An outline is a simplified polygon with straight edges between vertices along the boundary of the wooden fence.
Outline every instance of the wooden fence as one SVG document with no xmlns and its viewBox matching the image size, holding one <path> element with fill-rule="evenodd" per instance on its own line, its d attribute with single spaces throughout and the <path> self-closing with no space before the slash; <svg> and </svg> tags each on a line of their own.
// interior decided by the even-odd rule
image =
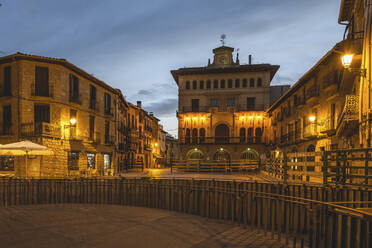
<svg viewBox="0 0 372 248">
<path fill-rule="evenodd" d="M 171 163 L 171 167 L 172 171 L 175 170 L 185 172 L 219 172 L 223 173 L 238 172 L 244 172 L 257 170 L 259 166 L 259 162 L 257 161 L 202 161 L 197 160 L 193 161 L 175 161 Z"/>
<path fill-rule="evenodd" d="M 265 183 L 205 180 L 157 179 L 86 179 L 72 180 L 32 179 L 28 180 L 14 179 L 1 179 L 0 184 L 0 206 L 6 206 L 30 204 L 113 204 L 156 208 L 185 213 L 236 223 L 263 233 L 269 238 L 283 240 L 293 247 L 355 247 L 370 248 L 372 243 L 372 215 L 366 210 L 372 207 L 372 191 L 348 188 L 336 188 L 299 185 L 273 184 Z"/>
<path fill-rule="evenodd" d="M 271 157 L 266 162 L 262 169 L 269 175 L 287 182 L 309 182 L 321 184 L 357 186 L 366 187 L 372 187 L 372 148 L 366 148 L 364 149 L 357 149 L 337 150 L 318 152 L 289 153 L 273 152 Z"/>
</svg>

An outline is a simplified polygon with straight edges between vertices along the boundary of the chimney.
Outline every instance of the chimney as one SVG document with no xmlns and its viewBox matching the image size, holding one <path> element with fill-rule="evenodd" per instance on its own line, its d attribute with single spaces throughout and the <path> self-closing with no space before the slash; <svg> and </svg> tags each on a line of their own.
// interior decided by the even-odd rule
<svg viewBox="0 0 372 248">
<path fill-rule="evenodd" d="M 249 55 L 249 65 L 253 64 L 252 63 L 252 55 Z"/>
<path fill-rule="evenodd" d="M 142 102 L 141 101 L 137 101 L 137 107 L 142 108 Z"/>
</svg>

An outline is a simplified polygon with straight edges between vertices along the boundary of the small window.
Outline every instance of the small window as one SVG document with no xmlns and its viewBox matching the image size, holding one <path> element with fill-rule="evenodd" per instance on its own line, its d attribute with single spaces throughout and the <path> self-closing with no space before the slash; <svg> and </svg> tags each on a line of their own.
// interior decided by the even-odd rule
<svg viewBox="0 0 372 248">
<path fill-rule="evenodd" d="M 87 153 L 87 168 L 90 169 L 95 169 L 96 160 L 95 158 L 95 154 L 93 153 Z"/>
<path fill-rule="evenodd" d="M 208 80 L 206 82 L 206 87 L 207 89 L 211 89 L 211 82 L 212 81 Z"/>
<path fill-rule="evenodd" d="M 252 79 L 250 79 L 250 88 L 254 88 L 255 81 L 252 77 Z"/>
<path fill-rule="evenodd" d="M 200 89 L 204 89 L 204 81 L 202 79 L 200 82 Z"/>
<path fill-rule="evenodd" d="M 3 95 L 6 96 L 11 96 L 11 66 L 8 66 L 4 68 L 4 88 Z"/>
<path fill-rule="evenodd" d="M 68 152 L 68 169 L 71 170 L 79 170 L 79 152 L 71 151 L 72 152 Z"/>
<path fill-rule="evenodd" d="M 214 88 L 217 89 L 218 87 L 218 80 L 214 80 Z"/>
<path fill-rule="evenodd" d="M 243 79 L 242 87 L 245 88 L 247 88 L 247 79 Z"/>
<path fill-rule="evenodd" d="M 228 88 L 232 88 L 233 83 L 231 78 L 230 80 L 229 78 L 228 83 Z"/>
<path fill-rule="evenodd" d="M 262 78 L 258 78 L 257 81 L 257 87 L 262 87 Z"/>
<path fill-rule="evenodd" d="M 186 81 L 186 89 L 190 89 L 190 82 L 188 81 Z"/>
<path fill-rule="evenodd" d="M 218 107 L 218 99 L 211 99 L 211 107 Z"/>
<path fill-rule="evenodd" d="M 221 85 L 220 83 L 221 88 L 225 88 L 225 80 L 221 80 Z"/>
<path fill-rule="evenodd" d="M 197 81 L 193 81 L 193 89 L 197 89 Z"/>
<path fill-rule="evenodd" d="M 14 171 L 14 157 L 12 156 L 0 156 L 0 171 Z"/>
<path fill-rule="evenodd" d="M 235 88 L 240 88 L 240 79 L 236 79 L 235 82 Z"/>
</svg>

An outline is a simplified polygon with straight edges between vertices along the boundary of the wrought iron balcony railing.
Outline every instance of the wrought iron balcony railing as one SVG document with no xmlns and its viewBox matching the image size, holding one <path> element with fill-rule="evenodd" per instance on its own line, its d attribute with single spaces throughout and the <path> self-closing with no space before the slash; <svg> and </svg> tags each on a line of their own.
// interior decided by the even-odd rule
<svg viewBox="0 0 372 248">
<path fill-rule="evenodd" d="M 54 87 L 55 86 L 51 83 L 49 83 L 49 88 L 36 87 L 36 85 L 37 84 L 33 83 L 31 85 L 31 95 L 34 96 L 49 97 L 53 97 Z"/>
<path fill-rule="evenodd" d="M 262 144 L 264 140 L 262 136 L 258 136 L 240 137 L 203 137 L 197 136 L 199 137 L 185 137 L 179 141 L 183 144 Z"/>
<path fill-rule="evenodd" d="M 69 96 L 69 101 L 77 104 L 82 104 L 82 95 L 80 94 L 77 94 Z"/>
<path fill-rule="evenodd" d="M 24 137 L 44 136 L 51 137 L 61 138 L 61 130 L 60 126 L 59 126 L 44 122 L 40 122 L 42 123 L 22 123 L 21 126 L 21 136 Z"/>
</svg>

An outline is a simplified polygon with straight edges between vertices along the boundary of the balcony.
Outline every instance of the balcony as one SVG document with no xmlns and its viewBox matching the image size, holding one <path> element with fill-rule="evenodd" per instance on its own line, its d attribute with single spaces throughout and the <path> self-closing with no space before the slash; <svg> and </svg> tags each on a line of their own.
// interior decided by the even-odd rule
<svg viewBox="0 0 372 248">
<path fill-rule="evenodd" d="M 179 141 L 183 144 L 262 144 L 263 142 L 263 137 L 261 136 L 252 136 L 248 137 L 186 137 Z"/>
<path fill-rule="evenodd" d="M 304 133 L 303 135 L 304 139 L 309 139 L 317 137 L 318 135 L 316 128 L 317 128 L 317 124 L 315 122 L 314 124 L 310 124 L 304 128 Z"/>
<path fill-rule="evenodd" d="M 99 106 L 98 102 L 94 100 L 90 100 L 89 108 L 98 112 L 99 112 Z"/>
<path fill-rule="evenodd" d="M 265 107 L 263 104 L 260 104 L 256 105 L 249 106 L 245 105 L 238 105 L 237 108 L 237 112 L 254 111 L 264 111 Z"/>
<path fill-rule="evenodd" d="M 100 144 L 101 142 L 101 134 L 99 132 L 95 132 L 92 136 L 89 137 L 89 140 L 93 143 Z"/>
<path fill-rule="evenodd" d="M 110 108 L 106 108 L 104 109 L 104 113 L 105 115 L 109 115 L 113 116 L 114 114 L 113 108 L 112 107 Z"/>
<path fill-rule="evenodd" d="M 310 88 L 306 91 L 306 100 L 308 101 L 312 101 L 317 99 L 319 95 L 319 91 L 318 87 L 314 86 Z"/>
<path fill-rule="evenodd" d="M 47 97 L 53 97 L 54 87 L 54 85 L 53 84 L 49 84 L 49 88 L 47 89 L 42 88 L 38 87 L 36 87 L 35 83 L 32 83 L 31 86 L 31 94 L 32 96 Z"/>
<path fill-rule="evenodd" d="M 337 71 L 333 71 L 331 72 L 330 72 L 326 75 L 323 78 L 323 83 L 322 81 L 323 89 L 328 90 L 330 90 L 338 88 L 338 84 Z"/>
<path fill-rule="evenodd" d="M 104 140 L 105 145 L 113 145 L 115 142 L 114 136 L 109 135 L 105 135 Z"/>
<path fill-rule="evenodd" d="M 337 123 L 336 134 L 339 135 L 347 136 L 352 134 L 358 128 L 359 116 L 359 109 L 358 105 L 359 101 L 359 97 L 355 95 L 346 95 L 346 97 L 344 107 L 342 112 Z M 370 118 L 370 113 L 368 117 Z"/>
<path fill-rule="evenodd" d="M 75 94 L 77 95 L 73 95 L 69 96 L 69 102 L 75 103 L 78 104 L 80 104 L 81 106 L 82 102 L 82 95 L 80 94 Z"/>
<path fill-rule="evenodd" d="M 22 123 L 21 126 L 21 136 L 24 137 L 30 137 L 41 136 L 50 137 L 61 138 L 61 130 L 60 126 L 49 124 L 51 123 L 42 122 L 40 123 Z"/>
<path fill-rule="evenodd" d="M 144 144 L 144 150 L 148 151 L 152 151 L 152 149 L 151 145 L 147 144 Z"/>
<path fill-rule="evenodd" d="M 0 123 L 0 136 L 10 136 L 14 135 L 14 133 L 12 129 L 12 123 L 8 123 L 5 125 L 2 123 Z"/>
<path fill-rule="evenodd" d="M 197 107 L 193 106 L 195 107 L 189 106 L 183 106 L 182 109 L 181 113 L 185 113 L 200 112 L 209 112 L 209 106 L 199 106 Z"/>
</svg>

